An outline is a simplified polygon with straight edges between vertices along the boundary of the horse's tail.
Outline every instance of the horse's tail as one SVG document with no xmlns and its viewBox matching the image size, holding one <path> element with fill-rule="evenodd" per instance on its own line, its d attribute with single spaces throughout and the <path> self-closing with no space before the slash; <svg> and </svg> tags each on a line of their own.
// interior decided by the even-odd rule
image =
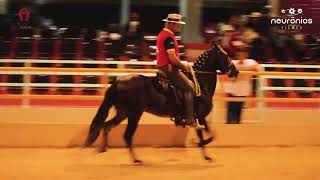
<svg viewBox="0 0 320 180">
<path fill-rule="evenodd" d="M 113 84 L 108 89 L 105 94 L 105 96 L 91 124 L 88 136 L 85 142 L 85 147 L 92 145 L 97 138 L 101 129 L 104 125 L 104 122 L 108 116 L 109 110 L 113 104 L 116 92 L 116 86 L 117 85 Z"/>
</svg>

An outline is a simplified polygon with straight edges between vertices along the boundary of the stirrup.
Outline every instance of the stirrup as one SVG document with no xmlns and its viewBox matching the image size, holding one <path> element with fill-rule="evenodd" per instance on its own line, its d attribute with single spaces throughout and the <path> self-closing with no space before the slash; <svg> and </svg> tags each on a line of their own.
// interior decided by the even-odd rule
<svg viewBox="0 0 320 180">
<path fill-rule="evenodd" d="M 188 119 L 183 119 L 185 125 L 188 126 L 192 127 L 196 127 L 198 123 L 197 122 L 197 121 L 193 119 L 194 120 Z M 189 121 L 191 122 L 188 122 Z"/>
<path fill-rule="evenodd" d="M 180 126 L 185 127 L 186 125 L 182 117 L 180 116 L 176 116 L 174 117 L 170 117 L 170 120 L 174 122 L 175 126 Z"/>
</svg>

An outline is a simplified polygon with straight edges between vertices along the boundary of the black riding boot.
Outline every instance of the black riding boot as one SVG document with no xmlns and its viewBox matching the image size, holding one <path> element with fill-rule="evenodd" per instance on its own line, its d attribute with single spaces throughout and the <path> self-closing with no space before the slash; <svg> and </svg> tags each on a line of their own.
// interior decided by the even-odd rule
<svg viewBox="0 0 320 180">
<path fill-rule="evenodd" d="M 192 92 L 185 92 L 184 94 L 186 109 L 186 125 L 192 126 L 196 126 L 196 122 L 194 116 L 193 99 L 194 98 Z"/>
</svg>

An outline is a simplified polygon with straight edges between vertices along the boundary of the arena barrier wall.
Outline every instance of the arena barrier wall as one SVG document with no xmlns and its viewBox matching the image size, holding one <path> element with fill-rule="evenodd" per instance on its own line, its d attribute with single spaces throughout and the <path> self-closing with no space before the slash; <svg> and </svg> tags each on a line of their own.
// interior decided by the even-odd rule
<svg viewBox="0 0 320 180">
<path fill-rule="evenodd" d="M 224 124 L 225 116 L 225 109 L 214 109 L 207 118 L 210 123 L 210 127 L 215 131 L 216 139 L 210 146 L 283 146 L 310 145 L 320 145 L 320 113 L 319 109 L 303 110 L 278 110 L 266 109 L 262 112 L 255 109 L 245 109 L 243 116 L 243 124 L 235 125 Z M 95 113 L 97 108 L 27 107 L 29 108 L 13 107 L 0 107 L 1 118 L 0 123 L 0 147 L 73 147 L 82 145 L 87 134 L 88 128 Z M 174 147 L 193 146 L 197 139 L 193 129 L 175 127 L 171 121 L 167 118 L 161 118 L 145 113 L 142 118 L 134 139 L 135 146 L 159 146 Z M 124 147 L 123 134 L 126 125 L 126 121 L 111 131 L 109 141 L 111 147 Z M 99 138 L 95 144 L 96 145 L 102 141 Z M 260 115 L 264 115 L 263 119 L 259 119 Z M 114 113 L 111 109 L 110 116 Z"/>
</svg>

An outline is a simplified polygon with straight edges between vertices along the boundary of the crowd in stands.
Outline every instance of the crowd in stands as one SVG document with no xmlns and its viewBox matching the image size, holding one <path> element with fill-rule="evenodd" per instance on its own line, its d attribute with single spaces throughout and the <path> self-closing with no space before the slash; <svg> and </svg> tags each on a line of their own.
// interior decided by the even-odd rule
<svg viewBox="0 0 320 180">
<path fill-rule="evenodd" d="M 228 22 L 215 24 L 210 23 L 205 25 L 204 30 L 204 35 L 206 42 L 213 38 L 218 38 L 223 46 L 229 53 L 229 55 L 234 56 L 236 43 L 239 41 L 246 43 L 250 46 L 250 58 L 254 59 L 262 63 L 277 63 L 288 64 L 292 63 L 297 64 L 319 64 L 320 60 L 320 34 L 317 36 L 304 33 L 303 30 L 285 30 L 280 26 L 271 26 L 269 15 L 258 12 L 254 12 L 249 15 L 235 16 L 231 16 Z"/>
<path fill-rule="evenodd" d="M 8 23 L 2 22 L 0 38 L 0 59 L 19 59 L 23 58 L 27 59 L 82 60 L 118 60 L 127 60 L 150 61 L 155 59 L 155 38 L 151 38 L 143 31 L 138 13 L 132 13 L 129 21 L 124 27 L 117 24 L 110 24 L 107 28 L 101 29 L 87 29 L 79 27 L 58 27 L 48 20 L 44 21 L 36 26 L 22 26 L 16 23 Z M 235 45 L 240 41 L 245 43 L 250 46 L 249 58 L 254 59 L 260 63 L 299 64 L 319 64 L 320 58 L 320 36 L 312 36 L 299 31 L 285 31 L 278 27 L 271 27 L 268 14 L 256 12 L 250 15 L 236 16 L 231 16 L 227 23 L 208 23 L 204 25 L 203 31 L 204 43 L 208 43 L 212 40 L 218 41 L 228 53 L 233 58 L 236 51 Z M 80 80 L 76 80 L 73 76 L 60 76 L 52 80 L 51 76 L 43 75 L 34 75 L 31 82 L 42 83 L 49 82 L 66 83 L 83 82 L 98 83 L 97 77 L 85 77 Z M 46 67 L 86 67 L 90 68 L 103 67 L 113 67 L 108 65 L 64 64 L 37 64 L 31 66 Z M 5 76 L 1 75 L 0 82 L 23 82 L 22 75 L 13 75 Z M 310 81 L 304 80 L 294 80 L 295 86 L 315 86 L 319 87 L 319 82 L 314 80 Z M 293 69 L 275 68 L 266 70 L 285 71 L 318 71 L 318 69 L 309 69 L 297 68 Z M 15 67 L 24 66 L 24 63 L 4 63 L 0 62 L 0 66 L 11 66 Z M 283 80 L 275 80 L 271 82 L 273 86 L 288 86 Z M 15 92 L 17 88 L 13 88 L 12 93 L 21 93 L 21 89 Z"/>
<path fill-rule="evenodd" d="M 255 60 L 261 64 L 286 64 L 309 65 L 320 65 L 320 34 L 308 34 L 301 30 L 286 30 L 279 26 L 271 26 L 270 21 L 270 16 L 266 13 L 254 12 L 249 15 L 231 16 L 227 23 L 221 23 L 215 24 L 211 23 L 204 25 L 204 38 L 207 43 L 215 38 L 223 47 L 227 51 L 231 57 L 235 58 L 237 51 L 237 45 L 240 43 L 245 43 L 250 47 L 249 52 L 249 58 Z M 269 84 L 274 87 L 320 87 L 320 83 L 319 80 L 302 79 L 269 79 L 268 85 Z M 292 93 L 293 91 L 274 91 L 274 95 L 280 97 L 294 97 L 298 96 L 307 97 L 317 97 L 316 93 L 308 91 L 295 91 L 298 93 Z M 274 71 L 313 72 L 319 72 L 319 68 L 289 68 L 278 67 L 274 68 L 266 68 L 267 71 Z"/>
</svg>

